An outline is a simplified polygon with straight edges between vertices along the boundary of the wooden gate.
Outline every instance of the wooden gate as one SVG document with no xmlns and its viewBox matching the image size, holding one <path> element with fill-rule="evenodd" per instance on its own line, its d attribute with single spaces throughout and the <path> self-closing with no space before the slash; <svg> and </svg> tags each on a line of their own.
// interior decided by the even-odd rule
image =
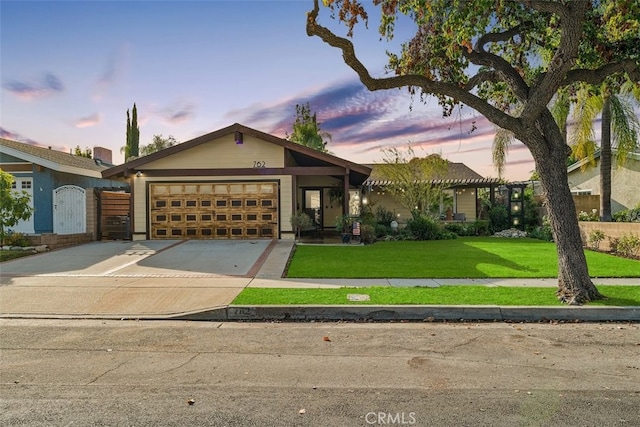
<svg viewBox="0 0 640 427">
<path fill-rule="evenodd" d="M 110 240 L 131 240 L 130 217 L 130 201 L 131 193 L 108 191 L 101 191 L 99 196 L 100 222 L 100 238 Z"/>
<path fill-rule="evenodd" d="M 53 232 L 61 235 L 82 233 L 86 233 L 86 192 L 83 188 L 72 185 L 65 185 L 53 190 Z"/>
</svg>

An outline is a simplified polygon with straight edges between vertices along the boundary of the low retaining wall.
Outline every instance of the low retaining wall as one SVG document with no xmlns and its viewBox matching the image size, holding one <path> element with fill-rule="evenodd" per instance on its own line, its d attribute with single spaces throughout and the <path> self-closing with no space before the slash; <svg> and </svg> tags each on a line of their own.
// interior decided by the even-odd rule
<svg viewBox="0 0 640 427">
<path fill-rule="evenodd" d="M 606 251 L 610 251 L 609 238 L 619 238 L 626 234 L 633 234 L 640 237 L 640 223 L 616 222 L 586 222 L 580 221 L 579 225 L 581 232 L 581 236 L 584 246 L 589 246 L 588 240 L 590 232 L 594 230 L 599 230 L 603 232 L 605 236 L 605 240 L 601 241 L 598 249 Z"/>
<path fill-rule="evenodd" d="M 50 250 L 63 248 L 93 241 L 93 234 L 89 232 L 90 233 L 84 233 L 61 235 L 54 233 L 47 233 L 32 235 L 26 235 L 32 246 L 47 245 Z"/>
</svg>

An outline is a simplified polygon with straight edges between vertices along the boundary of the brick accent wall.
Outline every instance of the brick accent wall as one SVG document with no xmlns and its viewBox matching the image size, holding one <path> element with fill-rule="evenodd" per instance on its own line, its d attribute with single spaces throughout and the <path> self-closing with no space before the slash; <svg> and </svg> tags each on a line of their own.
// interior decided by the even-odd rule
<svg viewBox="0 0 640 427">
<path fill-rule="evenodd" d="M 59 235 L 55 233 L 43 233 L 45 234 L 29 235 L 27 236 L 33 246 L 43 245 L 47 245 L 50 250 L 73 246 L 93 241 L 94 239 L 91 233 L 70 234 L 66 235 Z"/>
</svg>

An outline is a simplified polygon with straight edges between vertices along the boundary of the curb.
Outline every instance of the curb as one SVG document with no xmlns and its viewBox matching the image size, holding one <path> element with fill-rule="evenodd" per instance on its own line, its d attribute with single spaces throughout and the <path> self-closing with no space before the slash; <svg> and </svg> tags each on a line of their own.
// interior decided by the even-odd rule
<svg viewBox="0 0 640 427">
<path fill-rule="evenodd" d="M 236 306 L 234 305 L 196 313 L 192 313 L 169 317 L 174 320 L 243 321 L 372 321 L 512 321 L 534 322 L 553 320 L 594 322 L 611 321 L 621 321 L 636 322 L 640 321 L 640 307 L 580 307 L 500 306 L 454 306 L 432 305 L 395 305 L 391 306 L 335 305 L 326 306 L 310 305 Z"/>
</svg>

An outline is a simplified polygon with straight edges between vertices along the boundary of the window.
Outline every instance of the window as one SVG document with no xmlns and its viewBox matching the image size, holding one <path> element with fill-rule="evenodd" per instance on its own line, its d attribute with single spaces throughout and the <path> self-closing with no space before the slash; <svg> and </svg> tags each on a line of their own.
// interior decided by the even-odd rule
<svg viewBox="0 0 640 427">
<path fill-rule="evenodd" d="M 172 200 L 171 203 L 171 207 L 181 207 L 182 203 L 180 200 Z"/>
<path fill-rule="evenodd" d="M 234 207 L 242 207 L 242 200 L 239 200 L 235 199 L 231 201 L 231 206 Z"/>
<path fill-rule="evenodd" d="M 226 221 L 227 218 L 226 215 L 222 214 L 217 214 L 216 217 L 216 221 Z"/>
<path fill-rule="evenodd" d="M 187 214 L 186 217 L 186 221 L 196 221 L 197 219 L 197 215 L 193 214 Z"/>
<path fill-rule="evenodd" d="M 197 201 L 193 200 L 189 200 L 187 201 L 186 202 L 186 207 L 196 207 L 197 205 Z"/>
<path fill-rule="evenodd" d="M 231 217 L 232 220 L 235 221 L 241 221 L 242 219 L 242 215 L 240 214 L 233 214 Z"/>
<path fill-rule="evenodd" d="M 21 181 L 22 189 L 31 189 L 32 187 L 32 183 L 29 179 L 29 181 L 22 180 L 24 181 Z"/>
<path fill-rule="evenodd" d="M 204 221 L 211 221 L 212 219 L 212 215 L 210 214 L 205 214 L 201 215 L 201 220 Z"/>
<path fill-rule="evenodd" d="M 226 207 L 227 205 L 227 201 L 225 200 L 216 200 L 216 206 L 219 207 Z"/>
<path fill-rule="evenodd" d="M 211 200 L 202 200 L 201 203 L 201 207 L 211 207 L 212 203 L 211 204 Z"/>
</svg>

